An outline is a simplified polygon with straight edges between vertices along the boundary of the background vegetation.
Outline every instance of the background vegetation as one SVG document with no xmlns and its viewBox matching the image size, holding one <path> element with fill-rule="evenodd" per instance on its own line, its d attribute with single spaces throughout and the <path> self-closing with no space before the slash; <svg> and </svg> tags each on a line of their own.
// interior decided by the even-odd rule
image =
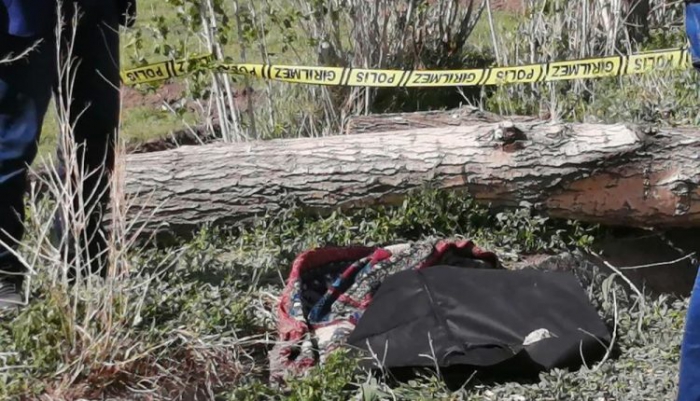
<svg viewBox="0 0 700 401">
<path fill-rule="evenodd" d="M 0 322 L 0 396 L 4 399 L 74 399 L 107 395 L 129 399 L 172 399 L 176 397 L 229 400 L 289 399 L 293 400 L 404 399 L 497 400 L 674 400 L 680 338 L 687 301 L 635 293 L 618 277 L 605 277 L 587 265 L 579 265 L 591 298 L 611 327 L 615 327 L 622 356 L 576 372 L 550 372 L 533 384 L 496 384 L 472 383 L 459 393 L 450 393 L 434 375 L 393 388 L 351 369 L 352 363 L 340 355 L 306 379 L 294 381 L 286 389 L 272 389 L 266 382 L 266 353 L 275 328 L 274 306 L 293 257 L 309 247 L 331 244 L 386 244 L 430 237 L 468 237 L 512 264 L 529 254 L 570 252 L 595 247 L 595 240 L 605 236 L 605 229 L 543 219 L 526 209 L 496 215 L 464 198 L 424 189 L 398 207 L 321 217 L 303 216 L 294 209 L 260 219 L 254 226 L 228 231 L 203 230 L 195 241 L 163 249 L 138 248 L 116 218 L 111 277 L 69 288 L 63 279 L 67 264 L 48 237 L 46 221 L 54 205 L 33 199 L 29 212 L 29 239 L 21 251 L 33 271 L 31 306 Z M 598 2 L 582 0 L 528 0 L 505 7 L 466 1 L 378 0 L 140 0 L 140 16 L 135 28 L 123 32 L 123 65 L 128 66 L 212 51 L 223 59 L 235 61 L 398 68 L 450 68 L 508 65 L 683 46 L 682 1 L 651 0 L 648 32 L 638 37 L 619 13 L 607 20 Z M 163 135 L 177 128 L 203 124 L 227 141 L 337 134 L 349 116 L 364 113 L 440 109 L 470 103 L 501 114 L 526 114 L 569 121 L 653 121 L 659 124 L 697 124 L 698 85 L 693 70 L 584 81 L 455 90 L 325 88 L 202 74 L 162 85 L 124 89 L 123 139 L 140 141 Z M 49 157 L 61 128 L 60 118 L 48 117 L 42 142 L 42 154 Z"/>
</svg>

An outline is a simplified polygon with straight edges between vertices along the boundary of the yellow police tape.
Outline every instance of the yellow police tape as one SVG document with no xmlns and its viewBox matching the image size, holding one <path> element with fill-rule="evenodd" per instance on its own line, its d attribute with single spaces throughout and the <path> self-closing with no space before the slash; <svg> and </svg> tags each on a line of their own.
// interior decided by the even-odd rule
<svg viewBox="0 0 700 401">
<path fill-rule="evenodd" d="M 157 82 L 185 75 L 197 70 L 206 69 L 233 74 L 293 83 L 338 86 L 384 87 L 420 87 L 496 85 L 584 79 L 639 74 L 649 72 L 687 68 L 690 64 L 690 57 L 687 48 L 646 52 L 625 56 L 612 56 L 509 67 L 501 67 L 481 69 L 447 70 L 385 70 L 356 68 L 246 64 L 215 63 L 211 56 L 201 56 L 179 61 L 174 60 L 157 63 L 122 71 L 122 81 L 128 85 Z"/>
</svg>

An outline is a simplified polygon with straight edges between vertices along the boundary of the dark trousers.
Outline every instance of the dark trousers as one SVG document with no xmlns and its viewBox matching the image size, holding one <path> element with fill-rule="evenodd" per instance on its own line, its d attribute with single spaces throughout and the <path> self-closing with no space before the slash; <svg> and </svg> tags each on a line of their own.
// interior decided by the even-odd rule
<svg viewBox="0 0 700 401">
<path fill-rule="evenodd" d="M 14 248 L 24 236 L 24 201 L 28 167 L 35 159 L 43 121 L 52 95 L 58 96 L 62 89 L 64 103 L 71 105 L 70 116 L 74 126 L 72 131 L 78 151 L 78 160 L 83 162 L 82 169 L 87 171 L 83 186 L 83 203 L 76 199 L 76 205 L 84 205 L 87 211 L 93 210 L 82 238 L 86 238 L 91 258 L 104 249 L 105 237 L 101 223 L 103 210 L 109 198 L 108 183 L 114 163 L 114 147 L 119 120 L 120 99 L 118 15 L 115 0 L 84 1 L 86 7 L 79 7 L 81 15 L 77 24 L 77 32 L 70 57 L 75 60 L 72 97 L 67 99 L 66 82 L 59 82 L 55 30 L 49 26 L 39 47 L 24 59 L 8 64 L 0 64 L 0 238 Z M 39 38 L 20 38 L 0 34 L 0 60 L 10 53 L 19 54 Z M 23 272 L 17 261 L 8 250 L 0 245 L 0 270 Z M 75 4 L 67 4 L 63 12 L 64 21 L 70 26 Z M 70 27 L 65 28 L 61 37 L 65 40 L 71 37 Z M 92 269 L 102 267 L 97 259 Z M 68 50 L 64 42 L 62 55 Z M 65 179 L 71 178 L 69 173 Z"/>
</svg>

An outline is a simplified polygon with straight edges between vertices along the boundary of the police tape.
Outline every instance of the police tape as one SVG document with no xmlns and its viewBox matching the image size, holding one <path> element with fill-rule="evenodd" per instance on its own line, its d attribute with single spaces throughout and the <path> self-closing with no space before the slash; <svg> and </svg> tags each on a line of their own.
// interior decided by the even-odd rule
<svg viewBox="0 0 700 401">
<path fill-rule="evenodd" d="M 562 61 L 518 66 L 455 70 L 392 70 L 336 67 L 296 66 L 245 63 L 241 64 L 217 63 L 210 55 L 194 57 L 184 60 L 172 60 L 143 66 L 122 71 L 121 75 L 124 83 L 128 85 L 152 83 L 186 75 L 198 70 L 213 70 L 225 73 L 299 84 L 372 87 L 433 87 L 456 86 L 482 86 L 586 79 L 641 74 L 653 71 L 665 71 L 687 68 L 690 64 L 690 56 L 687 48 L 651 51 L 625 56 L 613 56 Z"/>
</svg>

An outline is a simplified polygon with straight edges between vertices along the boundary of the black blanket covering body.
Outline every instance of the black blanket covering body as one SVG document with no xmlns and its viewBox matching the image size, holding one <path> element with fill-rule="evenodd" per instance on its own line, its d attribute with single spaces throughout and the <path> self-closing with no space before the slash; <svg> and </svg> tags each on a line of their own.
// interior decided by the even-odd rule
<svg viewBox="0 0 700 401">
<path fill-rule="evenodd" d="M 585 363 L 589 366 L 602 359 L 611 340 L 609 331 L 590 302 L 579 282 L 570 272 L 545 272 L 532 269 L 513 271 L 502 269 L 473 269 L 441 265 L 418 270 L 409 270 L 396 273 L 385 280 L 349 338 L 348 345 L 365 355 L 363 367 L 391 372 L 396 377 L 412 375 L 416 368 L 440 368 L 443 374 L 449 370 L 451 379 L 462 383 L 475 373 L 484 378 L 512 380 L 536 379 L 540 372 L 556 368 L 576 370 Z"/>
</svg>

